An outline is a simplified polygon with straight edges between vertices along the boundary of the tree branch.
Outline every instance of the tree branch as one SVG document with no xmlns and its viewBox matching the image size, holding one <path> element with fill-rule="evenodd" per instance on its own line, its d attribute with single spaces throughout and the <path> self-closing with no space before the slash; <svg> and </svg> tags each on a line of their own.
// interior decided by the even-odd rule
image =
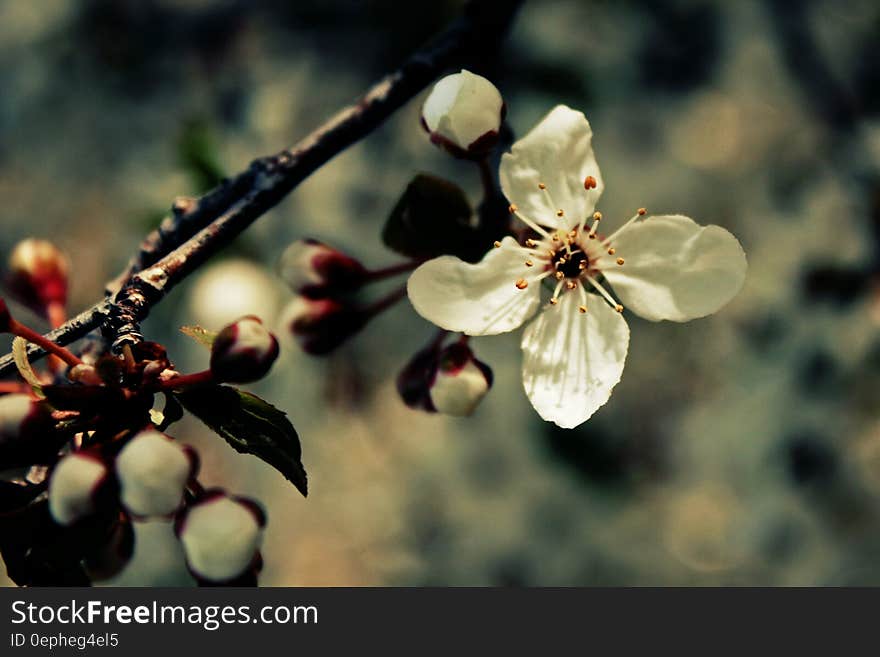
<svg viewBox="0 0 880 657">
<path fill-rule="evenodd" d="M 146 238 L 124 272 L 107 286 L 109 295 L 118 290 L 113 301 L 102 301 L 46 336 L 60 344 L 67 344 L 85 335 L 102 324 L 106 336 L 111 339 L 115 348 L 141 339 L 139 325 L 155 304 L 177 284 L 279 202 L 309 175 L 333 157 L 370 133 L 395 111 L 423 89 L 447 69 L 464 66 L 479 68 L 482 60 L 496 52 L 522 0 L 474 0 L 466 5 L 462 16 L 431 42 L 415 53 L 398 69 L 375 84 L 358 101 L 342 110 L 295 146 L 272 156 L 257 159 L 243 172 L 231 178 L 198 199 L 179 200 L 161 226 Z M 10 373 L 15 367 L 10 354 L 0 359 L 0 376 Z M 30 347 L 30 358 L 40 358 L 42 350 Z"/>
</svg>

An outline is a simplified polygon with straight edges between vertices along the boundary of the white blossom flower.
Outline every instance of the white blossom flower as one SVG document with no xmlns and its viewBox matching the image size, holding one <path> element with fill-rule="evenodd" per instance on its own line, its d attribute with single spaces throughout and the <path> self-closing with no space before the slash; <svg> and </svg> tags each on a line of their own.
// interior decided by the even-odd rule
<svg viewBox="0 0 880 657">
<path fill-rule="evenodd" d="M 456 157 L 481 156 L 494 146 L 497 140 L 505 109 L 503 98 L 498 90 L 488 79 L 465 70 L 459 73 L 446 76 L 437 82 L 425 102 L 422 111 L 422 121 L 426 130 L 430 133 L 432 142 L 445 148 Z"/>
<path fill-rule="evenodd" d="M 649 320 L 686 321 L 716 312 L 738 293 L 745 279 L 746 257 L 734 235 L 716 225 L 702 226 L 682 215 L 647 216 L 644 208 L 609 235 L 598 231 L 602 215 L 594 209 L 604 186 L 592 149 L 592 130 L 584 114 L 559 105 L 501 159 L 500 180 L 512 214 L 526 225 L 520 242 L 507 236 L 476 265 L 450 256 L 439 257 L 420 266 L 407 283 L 410 300 L 419 314 L 442 328 L 476 336 L 497 334 L 514 330 L 534 315 L 542 305 L 541 289 L 550 290 L 549 302 L 525 330 L 521 344 L 524 354 L 522 373 L 526 394 L 541 417 L 568 429 L 583 423 L 606 402 L 622 374 L 630 333 L 621 313 L 625 303 L 633 312 Z"/>
</svg>

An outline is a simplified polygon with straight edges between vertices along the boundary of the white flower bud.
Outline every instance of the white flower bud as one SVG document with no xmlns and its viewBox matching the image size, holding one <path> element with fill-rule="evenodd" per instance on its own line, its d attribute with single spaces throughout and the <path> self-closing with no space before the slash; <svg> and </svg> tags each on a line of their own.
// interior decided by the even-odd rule
<svg viewBox="0 0 880 657">
<path fill-rule="evenodd" d="M 301 293 L 312 297 L 329 296 L 337 292 L 355 289 L 365 282 L 366 271 L 360 262 L 341 252 L 313 239 L 297 240 L 289 245 L 282 255 L 279 262 L 279 272 L 282 278 L 295 293 Z"/>
<path fill-rule="evenodd" d="M 10 394 L 0 396 L 0 469 L 29 465 L 56 454 L 59 447 L 58 441 L 52 433 L 52 421 L 50 409 L 43 402 L 33 399 L 25 394 Z"/>
<path fill-rule="evenodd" d="M 448 358 L 442 360 L 430 389 L 429 395 L 435 410 L 440 413 L 456 416 L 466 416 L 471 415 L 491 387 L 492 375 L 488 367 L 471 357 L 463 362 Z"/>
<path fill-rule="evenodd" d="M 117 455 L 115 467 L 120 486 L 121 503 L 134 515 L 140 517 L 168 516 L 177 511 L 182 502 L 185 485 L 195 470 L 195 454 L 160 432 L 148 429 L 135 435 Z"/>
<path fill-rule="evenodd" d="M 196 577 L 214 582 L 222 582 L 238 578 L 253 564 L 260 547 L 265 520 L 262 512 L 256 504 L 221 494 L 209 496 L 187 509 L 183 517 L 179 520 L 177 532 L 183 546 L 188 565 Z"/>
<path fill-rule="evenodd" d="M 21 300 L 38 312 L 45 313 L 50 305 L 56 304 L 63 306 L 67 299 L 69 262 L 66 256 L 51 242 L 31 238 L 18 243 L 11 253 L 9 261 L 10 286 Z"/>
<path fill-rule="evenodd" d="M 104 463 L 93 455 L 79 452 L 70 454 L 61 459 L 52 472 L 48 488 L 49 496 L 49 509 L 52 516 L 59 524 L 68 526 L 97 510 L 97 494 L 108 479 L 108 470 Z"/>
<path fill-rule="evenodd" d="M 463 70 L 459 73 L 447 76 L 437 82 L 425 102 L 422 111 L 422 123 L 430 134 L 432 142 L 445 148 L 456 157 L 468 157 L 481 156 L 490 150 L 496 143 L 505 111 L 504 101 L 498 89 L 484 77 Z"/>
<path fill-rule="evenodd" d="M 279 353 L 279 346 L 276 337 L 268 331 L 260 319 L 254 316 L 246 316 L 222 329 L 215 339 L 212 348 L 210 365 L 212 373 L 217 380 L 230 382 L 245 383 L 260 379 L 268 373 Z"/>
</svg>

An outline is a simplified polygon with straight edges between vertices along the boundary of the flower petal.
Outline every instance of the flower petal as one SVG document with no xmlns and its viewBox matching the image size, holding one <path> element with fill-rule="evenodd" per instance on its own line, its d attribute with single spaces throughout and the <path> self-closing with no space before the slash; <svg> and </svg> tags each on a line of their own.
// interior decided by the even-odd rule
<svg viewBox="0 0 880 657">
<path fill-rule="evenodd" d="M 580 297 L 574 293 L 564 293 L 556 306 L 547 308 L 525 329 L 521 345 L 524 353 L 523 370 L 523 382 L 526 393 L 532 404 L 542 418 L 564 428 L 574 428 L 589 419 L 593 413 L 608 401 L 612 390 L 621 377 L 628 348 L 629 330 L 623 317 L 602 300 L 593 295 L 586 314 L 579 313 Z"/>
<path fill-rule="evenodd" d="M 625 260 L 624 266 L 610 266 L 602 271 L 623 304 L 639 315 L 652 321 L 669 320 L 681 322 L 715 313 L 738 293 L 744 282 L 747 266 L 745 254 L 738 240 L 727 230 L 715 225 L 701 226 L 686 216 L 668 215 L 648 218 L 625 229 L 613 242 L 617 255 Z"/>
<path fill-rule="evenodd" d="M 540 273 L 524 266 L 528 256 L 512 237 L 505 237 L 501 247 L 491 249 L 478 264 L 470 264 L 452 256 L 443 256 L 424 263 L 410 275 L 407 287 L 410 300 L 416 311 L 427 320 L 445 329 L 473 335 L 492 335 L 512 331 L 535 313 L 540 301 L 540 286 L 534 279 Z M 525 289 L 517 289 L 516 282 L 522 278 L 530 283 Z"/>
<path fill-rule="evenodd" d="M 499 172 L 502 189 L 509 201 L 517 206 L 523 216 L 543 225 L 568 229 L 592 213 L 604 187 L 591 144 L 592 132 L 589 122 L 581 112 L 559 105 L 525 136 L 514 144 L 510 153 L 503 155 Z M 584 181 L 588 175 L 595 179 L 596 187 L 590 190 L 585 190 Z M 559 208 L 565 211 L 564 219 L 556 219 Z M 538 183 L 546 184 L 546 192 L 539 189 Z"/>
</svg>

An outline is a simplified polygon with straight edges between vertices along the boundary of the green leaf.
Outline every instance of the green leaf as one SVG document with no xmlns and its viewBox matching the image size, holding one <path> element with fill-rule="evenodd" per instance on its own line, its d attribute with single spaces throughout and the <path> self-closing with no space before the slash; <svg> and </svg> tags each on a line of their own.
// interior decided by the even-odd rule
<svg viewBox="0 0 880 657">
<path fill-rule="evenodd" d="M 193 325 L 191 326 L 183 326 L 179 329 L 181 333 L 191 338 L 201 345 L 211 349 L 218 332 L 210 331 L 198 325 Z"/>
<path fill-rule="evenodd" d="M 21 337 L 14 337 L 12 344 L 13 359 L 20 375 L 31 387 L 34 392 L 38 397 L 43 398 L 42 385 L 41 381 L 34 371 L 29 361 L 27 354 L 27 341 Z"/>
<path fill-rule="evenodd" d="M 303 495 L 307 496 L 307 476 L 301 461 L 301 449 L 298 435 L 285 413 L 253 394 L 228 386 L 198 386 L 175 392 L 174 396 L 184 408 L 198 418 L 239 452 L 257 456 L 283 474 Z"/>
<path fill-rule="evenodd" d="M 404 255 L 419 259 L 426 259 L 446 254 L 455 255 L 470 261 L 478 260 L 488 248 L 482 233 L 475 226 L 472 208 L 463 190 L 452 182 L 427 174 L 419 174 L 409 184 L 391 213 L 383 229 L 382 239 L 388 247 Z"/>
</svg>

